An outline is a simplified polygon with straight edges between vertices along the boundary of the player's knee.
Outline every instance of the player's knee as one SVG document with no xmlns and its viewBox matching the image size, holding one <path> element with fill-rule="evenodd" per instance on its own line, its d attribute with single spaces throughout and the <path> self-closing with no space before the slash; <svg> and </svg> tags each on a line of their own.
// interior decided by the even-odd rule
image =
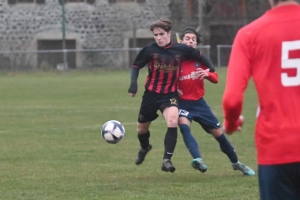
<svg viewBox="0 0 300 200">
<path fill-rule="evenodd" d="M 148 129 L 141 129 L 137 128 L 137 133 L 140 134 L 146 134 L 148 131 Z"/>
<path fill-rule="evenodd" d="M 166 119 L 167 125 L 169 127 L 177 127 L 178 125 L 178 116 L 177 115 L 173 115 L 171 116 Z"/>
<path fill-rule="evenodd" d="M 216 138 L 220 137 L 223 133 L 222 129 L 220 128 L 216 129 L 213 129 L 209 132 Z"/>
<path fill-rule="evenodd" d="M 147 124 L 148 125 L 144 124 L 138 124 L 137 129 L 136 130 L 138 134 L 143 134 L 147 133 L 149 129 L 149 125 Z"/>
</svg>

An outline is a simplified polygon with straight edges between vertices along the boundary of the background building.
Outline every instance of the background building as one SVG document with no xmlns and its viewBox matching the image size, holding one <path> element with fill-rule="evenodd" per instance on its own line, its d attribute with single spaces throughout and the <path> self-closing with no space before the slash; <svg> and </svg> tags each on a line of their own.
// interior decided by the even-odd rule
<svg viewBox="0 0 300 200">
<path fill-rule="evenodd" d="M 158 19 L 169 18 L 173 23 L 173 33 L 180 32 L 188 26 L 197 28 L 203 36 L 203 45 L 211 45 L 211 59 L 216 63 L 217 52 L 216 45 L 225 44 L 231 45 L 236 32 L 239 28 L 255 19 L 267 10 L 269 6 L 267 0 L 157 0 L 64 0 L 49 0 L 0 0 L 0 69 L 17 70 L 25 69 L 55 68 L 64 61 L 62 50 L 64 39 L 67 52 L 66 57 L 69 68 L 88 68 L 95 67 L 128 68 L 138 50 L 130 48 L 141 47 L 153 41 L 152 33 L 149 29 L 150 24 Z M 65 28 L 65 35 L 63 38 L 63 28 Z"/>
</svg>

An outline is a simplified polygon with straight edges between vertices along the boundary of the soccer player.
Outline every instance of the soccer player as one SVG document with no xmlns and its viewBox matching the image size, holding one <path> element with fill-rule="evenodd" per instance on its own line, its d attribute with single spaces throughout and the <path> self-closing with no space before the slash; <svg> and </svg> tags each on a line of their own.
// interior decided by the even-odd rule
<svg viewBox="0 0 300 200">
<path fill-rule="evenodd" d="M 235 37 L 229 61 L 228 71 L 225 90 L 223 96 L 224 127 L 227 134 L 231 134 L 236 130 L 239 125 L 238 119 L 242 112 L 243 96 L 249 80 L 252 76 L 257 91 L 260 111 L 257 118 L 255 130 L 255 142 L 257 150 L 258 173 L 260 196 L 262 200 L 300 200 L 300 6 L 298 2 L 294 0 L 268 0 L 272 8 L 256 20 L 240 29 Z"/>
<path fill-rule="evenodd" d="M 182 61 L 188 59 L 196 59 L 206 64 L 212 72 L 214 69 L 210 61 L 205 57 L 201 55 L 200 51 L 182 44 L 174 43 L 171 40 L 171 35 L 172 23 L 168 20 L 158 20 L 151 25 L 150 29 L 153 33 L 155 42 L 150 44 L 143 48 L 134 61 L 131 71 L 131 82 L 128 92 L 133 98 L 136 94 L 138 89 L 137 82 L 140 69 L 147 65 L 148 69 L 148 75 L 145 84 L 145 89 L 138 117 L 137 131 L 140 144 L 141 147 L 135 162 L 138 165 L 143 162 L 147 153 L 152 149 L 152 145 L 149 143 L 150 133 L 149 129 L 151 122 L 158 117 L 157 111 L 159 110 L 165 119 L 167 126 L 167 131 L 164 140 L 165 149 L 163 157 L 163 161 L 161 169 L 164 171 L 173 173 L 176 170 L 171 161 L 172 156 L 176 145 L 177 139 L 178 115 L 178 100 L 177 85 Z"/>
<path fill-rule="evenodd" d="M 197 141 L 196 141 L 191 132 L 190 127 L 190 123 L 193 121 L 197 122 L 205 131 L 213 136 L 219 144 L 222 152 L 226 154 L 232 164 L 233 169 L 242 171 L 244 175 L 255 175 L 254 171 L 245 165 L 238 161 L 238 157 L 233 147 L 224 134 L 220 126 L 220 123 L 207 104 L 203 97 L 205 92 L 204 83 L 204 79 L 216 84 L 218 81 L 218 76 L 216 72 L 209 72 L 208 68 L 197 60 L 187 60 L 182 62 L 182 67 L 179 78 L 178 87 L 178 91 L 180 96 L 179 105 L 179 125 L 185 144 L 193 158 L 191 162 L 192 167 L 203 173 L 207 171 L 207 167 L 204 162 L 201 156 Z M 200 36 L 193 28 L 187 28 L 181 36 L 181 43 L 185 44 L 195 49 L 200 42 Z"/>
</svg>

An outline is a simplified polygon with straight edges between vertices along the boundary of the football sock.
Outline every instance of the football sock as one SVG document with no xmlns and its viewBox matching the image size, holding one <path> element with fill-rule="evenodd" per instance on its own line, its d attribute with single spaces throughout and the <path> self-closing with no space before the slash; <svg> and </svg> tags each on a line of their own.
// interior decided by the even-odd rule
<svg viewBox="0 0 300 200">
<path fill-rule="evenodd" d="M 173 157 L 173 152 L 174 152 L 177 141 L 177 127 L 168 127 L 167 132 L 166 132 L 164 140 L 165 150 L 163 159 L 171 159 L 172 155 Z"/>
<path fill-rule="evenodd" d="M 183 124 L 179 125 L 181 133 L 182 133 L 183 138 L 184 142 L 190 153 L 194 159 L 197 158 L 201 158 L 201 154 L 199 149 L 198 144 L 194 137 L 193 137 L 191 133 L 190 128 L 187 124 Z"/>
<path fill-rule="evenodd" d="M 219 143 L 221 149 L 223 153 L 225 153 L 232 163 L 236 163 L 238 162 L 238 158 L 236 153 L 233 147 L 224 134 L 223 134 L 217 138 L 215 138 Z"/>
<path fill-rule="evenodd" d="M 143 134 L 138 134 L 138 138 L 140 143 L 140 145 L 142 148 L 142 149 L 146 150 L 148 148 L 149 144 L 150 133 L 148 129 L 147 133 Z"/>
</svg>

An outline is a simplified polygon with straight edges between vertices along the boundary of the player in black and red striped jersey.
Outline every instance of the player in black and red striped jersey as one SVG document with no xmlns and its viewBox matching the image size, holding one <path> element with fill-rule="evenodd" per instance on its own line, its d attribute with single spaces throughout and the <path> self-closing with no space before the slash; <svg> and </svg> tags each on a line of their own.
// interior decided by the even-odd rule
<svg viewBox="0 0 300 200">
<path fill-rule="evenodd" d="M 211 71 L 215 71 L 210 61 L 197 50 L 184 44 L 173 43 L 171 40 L 171 35 L 172 23 L 168 20 L 158 20 L 151 25 L 150 29 L 153 33 L 155 42 L 143 48 L 134 61 L 131 71 L 131 82 L 128 91 L 133 98 L 136 94 L 138 89 L 137 82 L 140 69 L 147 65 L 148 69 L 148 75 L 145 84 L 145 89 L 138 117 L 137 133 L 141 148 L 140 149 L 135 163 L 138 165 L 144 161 L 146 154 L 153 148 L 149 141 L 150 135 L 149 129 L 151 122 L 155 120 L 158 116 L 157 111 L 160 110 L 167 124 L 167 131 L 164 140 L 165 149 L 163 157 L 163 161 L 161 169 L 164 171 L 173 173 L 176 170 L 171 161 L 172 156 L 176 145 L 177 139 L 178 115 L 178 99 L 177 86 L 182 60 L 194 59 L 199 61 L 206 65 Z"/>
</svg>

